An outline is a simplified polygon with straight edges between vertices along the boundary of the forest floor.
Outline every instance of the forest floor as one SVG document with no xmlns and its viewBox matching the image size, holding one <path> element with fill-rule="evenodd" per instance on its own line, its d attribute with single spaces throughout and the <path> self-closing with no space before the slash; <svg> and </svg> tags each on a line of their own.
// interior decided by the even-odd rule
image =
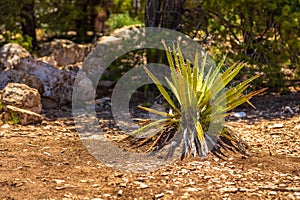
<svg viewBox="0 0 300 200">
<path fill-rule="evenodd" d="M 7 199 L 300 199 L 300 93 L 295 92 L 287 95 L 266 95 L 255 97 L 252 102 L 257 107 L 256 111 L 248 106 L 241 107 L 235 111 L 243 111 L 247 113 L 247 117 L 243 119 L 231 119 L 227 122 L 251 147 L 249 151 L 253 156 L 247 156 L 227 150 L 224 157 L 220 158 L 210 154 L 207 158 L 178 161 L 156 171 L 136 173 L 124 172 L 108 167 L 103 163 L 92 156 L 86 149 L 76 131 L 72 117 L 70 107 L 63 107 L 59 109 L 44 109 L 46 120 L 40 125 L 34 126 L 4 125 L 0 127 L 0 199 Z"/>
</svg>

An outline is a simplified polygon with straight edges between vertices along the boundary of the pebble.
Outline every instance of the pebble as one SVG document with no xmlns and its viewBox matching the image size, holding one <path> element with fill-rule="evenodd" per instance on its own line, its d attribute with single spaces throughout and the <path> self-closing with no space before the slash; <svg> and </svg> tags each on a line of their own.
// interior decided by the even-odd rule
<svg viewBox="0 0 300 200">
<path fill-rule="evenodd" d="M 119 190 L 118 192 L 118 196 L 122 196 L 123 192 L 123 190 Z"/>
<path fill-rule="evenodd" d="M 196 188 L 189 187 L 186 189 L 184 189 L 188 192 L 195 192 L 199 190 Z"/>
<path fill-rule="evenodd" d="M 219 190 L 222 192 L 230 193 L 234 193 L 238 191 L 238 188 L 232 187 L 228 187 L 226 188 L 220 188 Z"/>
<path fill-rule="evenodd" d="M 146 184 L 138 181 L 136 181 L 133 183 L 139 185 L 139 187 L 137 188 L 143 189 L 148 188 L 150 187 Z"/>
<path fill-rule="evenodd" d="M 289 112 L 293 115 L 295 114 L 293 110 L 292 110 L 290 106 L 286 106 L 285 109 L 285 110 Z"/>
<path fill-rule="evenodd" d="M 283 128 L 284 126 L 284 124 L 280 123 L 276 124 L 273 125 L 267 127 L 271 129 Z"/>
<path fill-rule="evenodd" d="M 3 129 L 9 129 L 11 126 L 9 124 L 5 124 L 0 127 Z"/>
<path fill-rule="evenodd" d="M 293 128 L 296 129 L 300 129 L 300 124 L 298 124 Z"/>
<path fill-rule="evenodd" d="M 90 185 L 95 188 L 101 186 L 98 184 L 92 184 L 94 185 Z"/>
<path fill-rule="evenodd" d="M 154 196 L 156 200 L 157 199 L 162 198 L 164 195 L 164 193 L 159 193 L 161 194 L 157 194 Z"/>
<path fill-rule="evenodd" d="M 246 117 L 246 113 L 244 112 L 235 112 L 237 113 L 233 113 L 232 116 L 238 118 L 242 118 Z"/>
</svg>

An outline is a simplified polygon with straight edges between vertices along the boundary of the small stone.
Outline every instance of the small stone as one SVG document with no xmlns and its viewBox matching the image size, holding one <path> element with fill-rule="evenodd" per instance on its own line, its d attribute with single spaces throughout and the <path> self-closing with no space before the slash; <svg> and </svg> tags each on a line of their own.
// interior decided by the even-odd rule
<svg viewBox="0 0 300 200">
<path fill-rule="evenodd" d="M 180 197 L 183 199 L 188 199 L 189 198 L 189 194 L 186 192 Z"/>
<path fill-rule="evenodd" d="M 9 129 L 11 126 L 9 124 L 5 124 L 0 127 L 3 129 Z"/>
<path fill-rule="evenodd" d="M 226 185 L 234 185 L 236 183 L 232 182 L 225 182 Z"/>
<path fill-rule="evenodd" d="M 246 113 L 244 112 L 235 112 L 237 113 L 233 113 L 232 116 L 238 118 L 242 118 L 246 117 Z"/>
<path fill-rule="evenodd" d="M 65 180 L 55 179 L 52 180 L 57 184 L 60 184 L 65 182 Z"/>
<path fill-rule="evenodd" d="M 289 112 L 293 115 L 295 114 L 293 110 L 292 110 L 290 106 L 286 106 L 285 109 L 285 110 Z"/>
<path fill-rule="evenodd" d="M 98 184 L 92 184 L 94 185 L 90 185 L 95 188 L 97 187 L 100 187 L 100 185 Z"/>
<path fill-rule="evenodd" d="M 123 190 L 119 190 L 118 192 L 118 196 L 121 196 L 123 194 Z"/>
<path fill-rule="evenodd" d="M 127 183 L 125 181 L 124 183 L 120 183 L 120 187 L 126 187 L 127 185 Z"/>
<path fill-rule="evenodd" d="M 107 80 L 103 80 L 101 81 L 100 81 L 99 85 L 105 87 L 110 87 L 116 82 Z"/>
<path fill-rule="evenodd" d="M 188 192 L 194 192 L 199 191 L 199 189 L 190 187 L 185 190 Z"/>
<path fill-rule="evenodd" d="M 133 183 L 139 185 L 139 187 L 137 188 L 143 189 L 148 188 L 150 187 L 146 184 L 138 181 L 136 181 Z"/>
<path fill-rule="evenodd" d="M 103 194 L 104 197 L 110 197 L 112 195 L 108 194 Z"/>
<path fill-rule="evenodd" d="M 159 193 L 161 194 L 156 194 L 155 197 L 155 199 L 158 199 L 163 197 L 164 195 L 164 193 Z"/>
<path fill-rule="evenodd" d="M 56 190 L 62 190 L 67 188 L 63 186 L 61 187 L 55 187 Z"/>
<path fill-rule="evenodd" d="M 42 153 L 48 156 L 51 156 L 51 154 L 47 152 L 44 152 Z"/>
<path fill-rule="evenodd" d="M 296 129 L 300 129 L 300 124 L 298 124 L 293 128 Z"/>
<path fill-rule="evenodd" d="M 273 129 L 283 128 L 284 126 L 284 124 L 280 123 L 276 124 L 273 125 L 269 126 L 268 127 L 268 128 Z"/>
<path fill-rule="evenodd" d="M 226 188 L 222 188 L 218 189 L 222 192 L 229 193 L 234 193 L 238 191 L 238 188 L 232 187 L 228 187 Z"/>
</svg>

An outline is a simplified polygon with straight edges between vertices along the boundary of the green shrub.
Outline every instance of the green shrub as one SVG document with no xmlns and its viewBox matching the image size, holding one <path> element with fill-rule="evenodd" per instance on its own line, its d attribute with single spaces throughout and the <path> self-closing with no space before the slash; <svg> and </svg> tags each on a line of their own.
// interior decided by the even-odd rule
<svg viewBox="0 0 300 200">
<path fill-rule="evenodd" d="M 16 43 L 20 45 L 30 52 L 31 52 L 33 47 L 32 44 L 32 39 L 31 37 L 27 35 L 23 35 L 19 33 L 15 33 L 7 32 L 4 34 L 5 42 L 6 43 Z"/>
<path fill-rule="evenodd" d="M 173 45 L 173 54 L 170 53 L 165 43 L 164 43 L 171 72 L 171 79 L 165 77 L 168 84 L 175 98 L 175 101 L 172 97 L 162 85 L 160 81 L 145 67 L 145 71 L 156 85 L 162 95 L 169 105 L 169 111 L 160 111 L 150 108 L 139 106 L 143 110 L 162 116 L 162 119 L 136 119 L 144 124 L 138 129 L 132 132 L 128 138 L 136 140 L 140 146 L 147 143 L 152 143 L 148 149 L 149 152 L 155 152 L 161 149 L 175 138 L 177 138 L 177 143 L 183 143 L 181 159 L 187 156 L 189 153 L 194 156 L 206 156 L 212 148 L 213 142 L 219 140 L 219 135 L 237 144 L 241 151 L 245 151 L 242 140 L 234 133 L 223 125 L 224 118 L 229 115 L 227 112 L 246 102 L 252 105 L 249 101 L 251 97 L 264 91 L 264 89 L 247 94 L 243 94 L 249 86 L 250 82 L 259 77 L 259 75 L 254 76 L 234 86 L 229 84 L 244 66 L 244 63 L 235 63 L 223 71 L 223 61 L 215 68 L 213 66 L 207 65 L 208 61 L 204 58 L 202 65 L 198 67 L 198 54 L 196 53 L 194 65 L 185 60 L 178 44 L 177 49 Z M 215 124 L 223 126 L 217 129 L 209 129 L 211 124 Z M 174 149 L 170 148 L 167 157 L 172 156 Z M 142 137 L 142 141 L 138 140 Z"/>
<path fill-rule="evenodd" d="M 20 116 L 19 118 L 18 114 L 14 113 L 10 113 L 8 118 L 5 122 L 4 120 L 4 123 L 12 124 L 15 125 L 13 124 L 18 124 L 20 121 Z M 5 106 L 0 100 L 0 113 L 1 115 Z M 0 120 L 1 122 L 1 118 Z"/>
<path fill-rule="evenodd" d="M 212 42 L 208 48 L 216 49 L 211 53 L 214 54 L 218 51 L 220 57 L 226 53 L 229 57 L 235 60 L 243 60 L 259 68 L 252 71 L 253 72 L 258 70 L 265 74 L 260 80 L 261 84 L 265 84 L 271 87 L 279 88 L 284 86 L 286 79 L 293 79 L 297 77 L 296 73 L 300 73 L 300 61 L 299 56 L 300 42 L 299 38 L 300 34 L 300 2 L 293 0 L 282 0 L 278 1 L 268 0 L 209 0 L 205 0 L 200 2 L 194 1 L 187 1 L 185 7 L 190 11 L 184 16 L 183 29 L 184 32 L 205 42 Z M 282 68 L 290 68 L 294 73 L 293 77 L 286 77 L 282 72 Z"/>
<path fill-rule="evenodd" d="M 107 22 L 108 27 L 109 25 L 110 30 L 112 30 L 123 27 L 124 26 L 139 24 L 141 24 L 143 23 L 136 18 L 131 18 L 128 12 L 120 14 L 112 14 L 109 18 Z"/>
<path fill-rule="evenodd" d="M 6 122 L 6 123 L 14 125 L 19 123 L 20 122 L 20 118 L 17 114 L 13 113 L 11 113 L 9 118 Z"/>
</svg>

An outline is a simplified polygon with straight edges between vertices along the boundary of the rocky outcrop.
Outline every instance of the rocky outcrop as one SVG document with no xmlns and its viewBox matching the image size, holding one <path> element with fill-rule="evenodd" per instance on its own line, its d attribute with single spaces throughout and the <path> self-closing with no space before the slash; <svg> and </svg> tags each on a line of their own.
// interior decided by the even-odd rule
<svg viewBox="0 0 300 200">
<path fill-rule="evenodd" d="M 84 75 L 58 69 L 46 63 L 31 59 L 22 59 L 19 64 L 16 68 L 16 70 L 23 71 L 29 74 L 34 75 L 39 78 L 42 83 L 44 88 L 44 92 L 42 96 L 49 98 L 53 100 L 59 104 L 66 104 L 72 102 L 72 93 L 75 80 L 77 75 L 80 84 L 77 87 L 83 88 L 82 91 L 86 91 L 82 95 L 84 99 L 89 98 L 93 98 L 93 88 L 91 80 Z"/>
<path fill-rule="evenodd" d="M 77 76 L 79 85 L 75 86 L 83 89 L 82 97 L 85 99 L 93 98 L 93 86 L 91 81 L 83 73 L 77 74 L 83 64 L 78 61 L 82 61 L 92 47 L 92 45 L 79 45 L 67 40 L 55 40 L 55 41 L 44 46 L 44 54 L 50 54 L 47 60 L 53 64 L 64 65 L 61 69 L 59 67 L 48 64 L 47 63 L 38 61 L 31 56 L 30 53 L 20 46 L 16 44 L 8 44 L 3 46 L 0 50 L 0 90 L 2 89 L 10 83 L 21 83 L 38 90 L 43 99 L 43 103 L 52 105 L 64 105 L 72 102 L 72 93 L 75 80 Z"/>
<path fill-rule="evenodd" d="M 73 42 L 68 40 L 56 39 L 56 40 L 46 43 L 41 46 L 40 55 L 41 56 L 40 60 L 46 62 L 55 66 L 64 66 L 77 63 L 78 62 L 82 62 L 83 60 L 93 48 L 93 45 L 89 44 L 90 45 L 85 45 L 77 44 Z"/>
<path fill-rule="evenodd" d="M 2 111 L 0 115 L 0 121 L 11 123 L 19 123 L 23 125 L 34 124 L 39 123 L 43 120 L 43 116 L 40 115 L 42 108 L 40 95 L 36 89 L 31 88 L 24 84 L 13 83 L 9 83 L 4 89 L 0 91 L 0 100 L 1 106 L 0 111 Z"/>
<path fill-rule="evenodd" d="M 9 83 L 19 83 L 24 84 L 32 88 L 34 88 L 38 90 L 41 95 L 42 93 L 43 95 L 44 91 L 43 85 L 39 78 L 33 75 L 26 73 L 27 72 L 12 69 L 8 69 L 8 70 L 0 72 L 0 90 L 1 90 Z"/>
<path fill-rule="evenodd" d="M 42 109 L 41 100 L 40 94 L 39 94 L 37 90 L 28 86 L 24 84 L 14 83 L 9 83 L 4 89 L 0 91 L 0 101 L 5 105 L 9 105 L 24 109 L 40 114 Z"/>
<path fill-rule="evenodd" d="M 31 57 L 31 55 L 26 49 L 21 46 L 17 44 L 11 43 L 9 43 L 0 48 L 0 71 L 5 69 L 13 68 L 14 66 L 18 65 L 21 59 L 24 58 Z"/>
</svg>

